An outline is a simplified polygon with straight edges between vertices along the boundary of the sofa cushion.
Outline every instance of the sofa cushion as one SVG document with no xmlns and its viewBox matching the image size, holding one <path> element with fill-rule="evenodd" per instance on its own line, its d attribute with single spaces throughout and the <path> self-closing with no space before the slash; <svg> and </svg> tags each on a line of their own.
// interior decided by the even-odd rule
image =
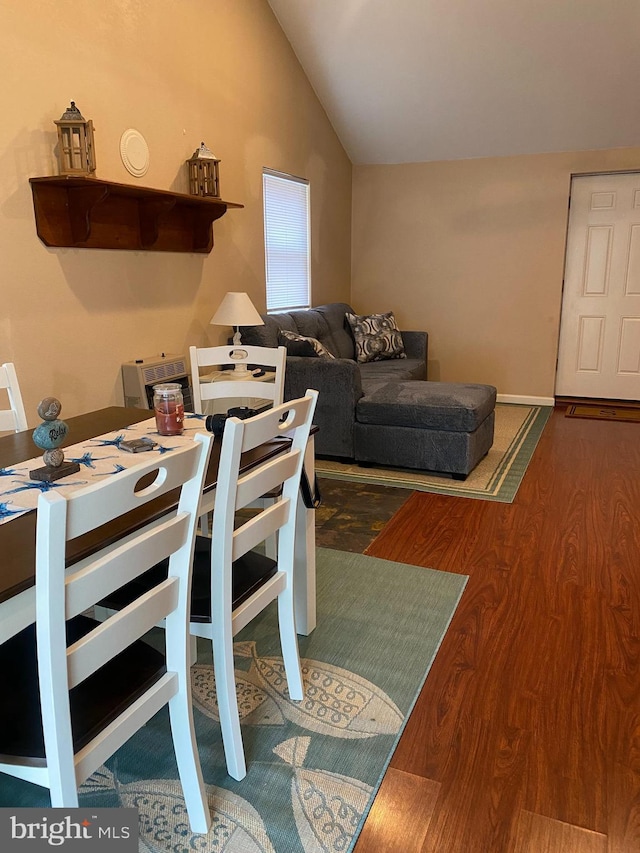
<svg viewBox="0 0 640 853">
<path fill-rule="evenodd" d="M 296 333 L 298 332 L 297 326 L 291 314 L 285 313 L 274 315 L 262 315 L 265 324 L 261 326 L 244 326 L 240 328 L 242 343 L 249 346 L 257 346 L 277 348 L 279 345 L 279 331 L 286 330 Z"/>
<path fill-rule="evenodd" d="M 362 377 L 363 385 L 368 386 L 373 382 L 392 382 L 412 379 L 417 380 L 426 380 L 426 372 L 424 360 L 413 358 L 405 358 L 370 362 L 358 365 Z"/>
<path fill-rule="evenodd" d="M 346 318 L 352 330 L 354 338 L 356 360 L 359 364 L 382 360 L 406 358 L 403 341 L 392 311 L 382 314 L 362 315 L 346 314 Z"/>
<path fill-rule="evenodd" d="M 331 341 L 331 345 L 327 347 L 339 358 L 347 358 L 355 361 L 355 353 L 353 337 L 346 319 L 346 313 L 354 313 L 350 305 L 343 303 L 332 303 L 320 306 L 312 310 L 323 317 L 327 324 Z M 321 336 L 321 341 L 327 345 Z"/>
<path fill-rule="evenodd" d="M 285 330 L 318 340 L 336 357 L 355 359 L 353 337 L 346 327 L 345 313 L 354 311 L 347 303 L 332 303 L 317 308 L 263 315 L 264 326 L 250 326 L 241 328 L 242 340 L 246 345 L 277 347 L 279 343 L 279 331 Z"/>
<path fill-rule="evenodd" d="M 330 335 L 330 331 L 326 320 L 313 309 L 293 312 L 291 314 L 299 334 L 320 340 L 327 339 Z"/>
<path fill-rule="evenodd" d="M 381 382 L 368 388 L 365 394 L 358 402 L 356 408 L 356 419 L 360 423 L 465 432 L 474 432 L 495 408 L 496 388 L 488 385 L 419 381 Z"/>
<path fill-rule="evenodd" d="M 288 355 L 303 357 L 320 357 L 334 359 L 335 357 L 318 339 L 301 335 L 287 330 L 281 330 L 279 334 L 279 342 L 287 348 Z"/>
</svg>

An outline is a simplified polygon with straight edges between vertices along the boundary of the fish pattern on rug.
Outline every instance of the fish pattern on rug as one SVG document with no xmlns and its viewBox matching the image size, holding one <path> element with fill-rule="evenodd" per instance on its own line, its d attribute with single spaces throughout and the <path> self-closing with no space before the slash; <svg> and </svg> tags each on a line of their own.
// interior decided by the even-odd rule
<svg viewBox="0 0 640 853">
<path fill-rule="evenodd" d="M 292 702 L 288 696 L 286 676 L 282 657 L 259 658 L 254 641 L 234 644 L 235 655 L 252 658 L 249 672 L 236 672 L 237 696 L 241 719 L 254 724 L 283 725 L 286 719 L 305 729 L 333 737 L 352 738 L 367 738 L 382 734 L 396 734 L 402 725 L 403 715 L 393 701 L 372 683 L 347 670 L 314 660 L 301 659 L 305 694 L 302 702 Z M 192 669 L 192 687 L 195 706 L 212 719 L 219 721 L 213 669 L 211 665 L 195 665 Z"/>
<path fill-rule="evenodd" d="M 242 717 L 242 730 L 248 773 L 240 782 L 228 775 L 215 702 L 210 642 L 199 641 L 200 662 L 193 670 L 195 732 L 213 825 L 205 836 L 191 832 L 173 750 L 168 709 L 162 709 L 80 787 L 81 807 L 137 807 L 140 815 L 139 850 L 143 853 L 176 853 L 188 850 L 212 853 L 348 853 L 352 850 L 390 759 L 466 585 L 466 576 L 330 549 L 316 549 L 318 626 L 310 635 L 298 637 L 304 675 L 305 699 L 295 703 L 288 698 L 279 638 L 277 608 L 275 601 L 242 630 L 236 640 L 235 670 Z M 0 807 L 48 807 L 50 800 L 47 789 L 0 774 Z M 157 627 L 149 634 L 149 642 L 164 646 L 164 632 Z"/>
<path fill-rule="evenodd" d="M 304 762 L 312 739 L 305 737 L 297 737 L 284 742 L 273 751 L 294 769 L 291 785 L 291 802 L 299 837 L 306 853 L 314 853 L 318 850 L 337 851 L 345 850 L 356 831 L 368 802 L 374 789 L 365 782 L 324 770 L 306 768 Z"/>
<path fill-rule="evenodd" d="M 289 700 L 283 659 L 277 657 L 259 658 L 254 641 L 235 644 L 236 655 L 252 657 L 249 672 L 236 671 L 237 696 L 244 724 L 284 725 L 286 720 L 316 733 L 347 739 L 366 738 L 399 733 L 404 716 L 390 698 L 369 681 L 338 667 L 307 659 L 301 660 L 306 696 L 300 703 Z M 178 780 L 151 779 L 122 784 L 116 773 L 103 766 L 80 789 L 81 793 L 113 791 L 120 806 L 138 808 L 140 816 L 140 851 L 147 853 L 175 853 L 176 849 L 230 851 L 270 853 L 273 849 L 260 815 L 246 800 L 216 786 L 206 786 L 216 847 L 203 846 L 203 836 L 191 832 L 181 786 Z M 291 785 L 291 806 L 303 850 L 307 853 L 329 850 L 344 850 L 355 833 L 374 789 L 364 781 L 317 767 L 309 768 L 304 763 L 311 741 L 310 737 L 298 736 L 284 741 L 272 751 L 293 769 Z M 196 664 L 192 669 L 193 704 L 214 721 L 219 721 L 213 667 L 209 664 Z"/>
<path fill-rule="evenodd" d="M 81 795 L 113 790 L 121 807 L 136 807 L 139 812 L 139 852 L 144 853 L 174 853 L 178 850 L 215 850 L 221 853 L 276 853 L 270 841 L 262 818 L 249 802 L 235 794 L 217 786 L 205 785 L 212 821 L 213 847 L 205 846 L 203 836 L 191 832 L 181 785 L 177 780 L 154 779 L 123 783 L 106 766 L 102 766 L 80 788 Z M 283 742 L 272 751 L 292 768 L 291 791 L 291 805 L 302 848 L 306 853 L 315 853 L 319 850 L 345 850 L 353 837 L 374 789 L 362 781 L 329 771 L 306 767 L 304 763 L 311 741 L 310 737 L 294 737 Z"/>
<path fill-rule="evenodd" d="M 215 846 L 210 846 L 206 840 L 208 836 L 192 833 L 180 782 L 176 780 L 159 779 L 137 780 L 131 783 L 122 783 L 104 764 L 79 788 L 79 794 L 94 794 L 98 792 L 116 792 L 119 807 L 135 807 L 139 813 L 139 853 L 175 853 L 179 850 L 216 850 L 220 853 L 240 851 L 244 853 L 276 853 L 268 837 L 264 823 L 258 813 L 248 801 L 222 788 L 205 785 L 212 821 L 210 833 L 215 840 Z"/>
</svg>

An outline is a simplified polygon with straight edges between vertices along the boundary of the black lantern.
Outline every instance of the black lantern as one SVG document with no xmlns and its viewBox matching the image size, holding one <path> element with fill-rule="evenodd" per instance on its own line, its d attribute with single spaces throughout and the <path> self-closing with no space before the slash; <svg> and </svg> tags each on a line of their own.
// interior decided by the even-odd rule
<svg viewBox="0 0 640 853">
<path fill-rule="evenodd" d="M 215 156 L 203 142 L 187 162 L 189 177 L 189 192 L 193 195 L 220 198 L 218 165 L 220 161 Z"/>
<path fill-rule="evenodd" d="M 58 130 L 58 136 L 60 171 L 60 175 L 92 175 L 96 170 L 94 147 L 93 124 L 91 120 L 85 120 L 73 101 L 70 106 L 56 123 Z"/>
</svg>

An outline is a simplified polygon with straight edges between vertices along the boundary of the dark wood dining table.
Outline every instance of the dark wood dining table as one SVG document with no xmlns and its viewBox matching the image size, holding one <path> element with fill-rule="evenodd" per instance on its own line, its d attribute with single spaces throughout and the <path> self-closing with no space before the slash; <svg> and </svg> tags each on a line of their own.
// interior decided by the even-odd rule
<svg viewBox="0 0 640 853">
<path fill-rule="evenodd" d="M 35 620 L 35 550 L 36 511 L 31 511 L 0 525 L 0 643 Z M 315 512 L 300 501 L 298 509 L 295 564 L 296 616 L 298 633 L 310 634 L 316 623 L 315 600 Z M 68 543 L 67 564 L 72 565 L 98 549 L 126 535 L 142 525 L 177 509 L 177 490 L 150 503 L 146 506 Z M 66 419 L 69 430 L 63 448 L 151 418 L 149 409 L 135 409 L 114 406 Z M 0 469 L 37 457 L 38 449 L 32 439 L 32 430 L 0 436 Z M 250 470 L 252 466 L 281 452 L 287 444 L 286 439 L 275 439 L 242 456 L 242 471 Z M 220 441 L 214 440 L 206 478 L 202 509 L 212 509 L 219 464 Z M 305 466 L 309 480 L 313 483 L 314 461 L 313 437 L 311 436 L 305 457 Z"/>
</svg>

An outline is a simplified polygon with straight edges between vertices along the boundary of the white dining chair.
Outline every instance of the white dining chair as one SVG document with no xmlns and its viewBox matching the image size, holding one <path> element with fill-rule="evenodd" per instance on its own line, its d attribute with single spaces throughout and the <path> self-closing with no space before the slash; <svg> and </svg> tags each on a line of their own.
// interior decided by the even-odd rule
<svg viewBox="0 0 640 853">
<path fill-rule="evenodd" d="M 164 706 L 168 705 L 173 743 L 192 831 L 207 833 L 210 819 L 193 728 L 188 625 L 192 555 L 199 502 L 212 442 L 211 435 L 197 435 L 194 442 L 66 495 L 53 491 L 39 495 L 36 528 L 36 622 L 0 646 L 0 670 L 7 686 L 0 708 L 0 771 L 49 788 L 52 807 L 78 807 L 78 786 Z M 153 521 L 65 570 L 66 542 L 115 520 L 174 489 L 181 489 L 177 512 Z M 103 596 L 134 579 L 166 557 L 169 565 L 163 578 L 105 622 L 95 622 L 85 612 Z M 166 655 L 139 638 L 163 618 L 166 630 Z"/>
<path fill-rule="evenodd" d="M 27 430 L 27 420 L 14 363 L 6 362 L 0 366 L 0 389 L 6 389 L 9 403 L 9 409 L 0 410 L 0 432 Z"/>
<path fill-rule="evenodd" d="M 286 359 L 286 347 L 273 348 L 254 346 L 228 346 L 198 347 L 193 346 L 189 347 L 194 411 L 198 414 L 203 414 L 205 404 L 210 400 L 233 399 L 240 397 L 272 400 L 273 406 L 283 403 Z M 246 369 L 250 365 L 265 369 L 265 381 L 258 377 L 246 378 L 252 375 L 251 371 L 242 372 L 224 369 L 236 365 Z M 212 372 L 215 377 L 215 382 L 210 379 Z M 203 367 L 208 373 L 202 374 Z M 224 379 L 223 372 L 228 378 Z"/>
<path fill-rule="evenodd" d="M 223 346 L 200 348 L 193 346 L 189 348 L 192 383 L 192 393 L 195 413 L 203 415 L 207 402 L 215 400 L 233 400 L 239 398 L 251 398 L 270 401 L 273 406 L 282 405 L 284 394 L 284 384 L 287 352 L 285 347 L 271 348 L 267 347 L 227 345 Z M 200 530 L 203 535 L 209 534 L 209 512 L 204 512 L 200 519 Z M 265 371 L 265 381 L 261 378 L 250 378 L 253 374 L 247 369 L 247 365 L 257 366 Z M 265 506 L 277 499 L 277 494 L 260 496 L 255 506 Z M 275 558 L 277 546 L 276 536 L 267 543 L 268 554 Z M 245 369 L 239 373 L 234 369 L 225 369 L 237 365 Z M 209 378 L 212 374 L 216 377 L 214 381 Z M 203 369 L 210 372 L 202 374 Z"/>
<path fill-rule="evenodd" d="M 290 698 L 297 701 L 303 699 L 303 685 L 299 659 L 294 607 L 294 560 L 298 495 L 303 462 L 318 394 L 316 390 L 308 390 L 304 398 L 291 401 L 245 420 L 229 418 L 221 444 L 219 471 L 215 494 L 212 537 L 197 536 L 194 554 L 190 625 L 191 635 L 212 641 L 215 683 L 227 769 L 232 778 L 240 780 L 247 774 L 236 693 L 233 654 L 233 637 L 272 602 L 277 599 L 280 640 Z M 136 581 L 133 588 L 119 590 L 101 602 L 106 608 L 118 610 L 127 605 L 131 596 L 140 594 L 146 584 L 159 582 L 166 573 L 166 567 L 161 564 Z M 286 450 L 242 473 L 241 455 L 274 438 L 287 438 Z M 257 497 L 277 487 L 281 487 L 281 498 L 238 523 L 237 511 L 252 505 Z M 279 536 L 277 560 L 267 556 L 259 547 L 277 531 Z"/>
<path fill-rule="evenodd" d="M 303 685 L 299 658 L 293 596 L 296 516 L 303 461 L 318 395 L 315 390 L 308 390 L 304 398 L 290 401 L 247 420 L 230 419 L 223 437 L 214 509 L 212 538 L 198 537 L 195 556 L 190 628 L 192 635 L 212 640 L 217 699 L 228 773 L 238 781 L 247 775 L 236 693 L 233 653 L 233 637 L 273 601 L 277 599 L 280 639 L 290 699 L 303 700 Z M 245 474 L 240 471 L 241 455 L 271 439 L 291 433 L 291 444 L 287 452 L 267 461 Z M 258 496 L 281 487 L 282 497 L 234 528 L 237 511 L 252 505 Z M 278 551 L 276 561 L 254 549 L 278 532 Z"/>
</svg>

